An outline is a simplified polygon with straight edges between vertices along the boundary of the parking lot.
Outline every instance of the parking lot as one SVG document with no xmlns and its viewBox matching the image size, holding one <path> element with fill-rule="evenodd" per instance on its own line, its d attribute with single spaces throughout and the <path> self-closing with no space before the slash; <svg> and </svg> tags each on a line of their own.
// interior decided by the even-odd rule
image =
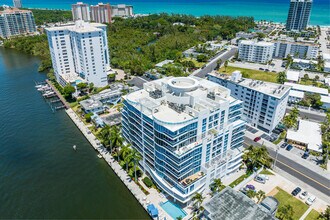
<svg viewBox="0 0 330 220">
<path fill-rule="evenodd" d="M 272 64 L 273 65 L 262 64 L 256 63 L 252 63 L 241 61 L 243 62 L 237 61 L 234 63 L 229 63 L 229 66 L 237 67 L 241 68 L 259 70 L 264 70 L 268 69 L 270 71 L 280 72 L 285 71 L 285 67 L 282 67 L 282 60 L 277 59 L 273 59 Z"/>
<path fill-rule="evenodd" d="M 265 192 L 267 197 L 268 196 L 273 196 L 279 191 L 275 188 L 278 187 L 290 194 L 298 186 L 294 183 L 288 180 L 280 175 L 276 173 L 273 174 L 275 175 L 266 175 L 269 177 L 269 181 L 268 179 L 265 184 L 257 182 L 253 180 L 252 180 L 247 184 L 255 186 L 256 190 L 257 191 L 261 190 Z M 320 212 L 325 210 L 328 203 L 318 198 L 317 197 L 315 201 L 311 206 L 312 208 L 319 212 Z M 303 187 L 299 186 L 302 190 L 296 197 L 299 201 L 300 200 L 305 203 L 308 197 L 314 194 L 310 192 L 308 192 L 308 195 L 305 199 L 300 199 L 299 196 L 301 193 L 307 190 L 308 191 L 308 189 L 304 189 Z"/>
</svg>

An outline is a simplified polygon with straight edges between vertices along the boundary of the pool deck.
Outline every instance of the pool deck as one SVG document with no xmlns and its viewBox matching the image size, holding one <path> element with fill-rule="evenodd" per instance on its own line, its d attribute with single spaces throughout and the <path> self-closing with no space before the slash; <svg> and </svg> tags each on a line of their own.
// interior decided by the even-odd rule
<svg viewBox="0 0 330 220">
<path fill-rule="evenodd" d="M 164 219 L 165 216 L 168 220 L 173 218 L 161 208 L 159 204 L 168 200 L 163 194 L 157 192 L 157 190 L 153 188 L 149 189 L 145 187 L 144 188 L 149 191 L 150 195 L 145 195 L 139 187 L 134 181 L 131 181 L 131 179 L 118 163 L 108 152 L 94 135 L 94 134 L 90 132 L 88 126 L 83 123 L 78 115 L 70 108 L 65 111 L 71 119 L 76 125 L 80 130 L 96 151 L 98 151 L 103 157 L 103 158 L 117 175 L 134 196 L 144 209 L 147 210 L 147 205 L 151 203 L 155 205 L 158 210 L 159 214 L 159 219 Z M 188 214 L 183 219 L 189 219 L 192 215 L 191 211 L 188 206 L 183 210 Z M 138 181 L 141 183 L 143 181 Z"/>
</svg>

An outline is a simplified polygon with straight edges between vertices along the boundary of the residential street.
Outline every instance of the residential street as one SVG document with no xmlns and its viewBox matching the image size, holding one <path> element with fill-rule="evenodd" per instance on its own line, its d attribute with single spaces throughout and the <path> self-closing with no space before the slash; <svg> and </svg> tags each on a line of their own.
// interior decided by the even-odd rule
<svg viewBox="0 0 330 220">
<path fill-rule="evenodd" d="M 329 197 L 330 195 L 330 180 L 327 178 L 310 169 L 300 164 L 295 161 L 288 158 L 280 154 L 278 154 L 276 165 L 277 167 L 295 177 L 310 186 L 321 192 Z M 246 147 L 250 145 L 261 146 L 263 142 L 255 142 L 251 139 L 247 137 L 245 137 L 244 143 L 244 147 Z M 276 154 L 275 150 L 271 148 L 266 146 L 269 153 L 272 158 L 275 159 L 276 155 Z"/>
<path fill-rule="evenodd" d="M 206 64 L 206 65 L 203 69 L 199 69 L 192 73 L 192 75 L 202 78 L 205 78 L 206 75 L 215 69 L 217 65 L 217 61 L 220 59 L 222 60 L 222 64 L 223 63 L 230 58 L 236 54 L 238 50 L 236 47 L 233 48 L 227 51 L 223 52 L 222 52 L 214 58 L 213 59 L 213 60 Z"/>
</svg>

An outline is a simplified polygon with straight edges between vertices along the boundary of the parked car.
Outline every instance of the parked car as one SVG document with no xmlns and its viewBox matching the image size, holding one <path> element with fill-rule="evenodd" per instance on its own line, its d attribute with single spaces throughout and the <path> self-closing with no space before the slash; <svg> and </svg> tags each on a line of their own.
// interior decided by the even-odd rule
<svg viewBox="0 0 330 220">
<path fill-rule="evenodd" d="M 308 205 L 312 205 L 316 199 L 316 197 L 314 196 L 310 196 L 306 201 L 305 203 Z"/>
<path fill-rule="evenodd" d="M 260 183 L 264 184 L 267 182 L 265 181 L 269 179 L 269 177 L 268 176 L 261 174 L 257 175 L 254 179 L 255 181 Z"/>
<path fill-rule="evenodd" d="M 256 137 L 255 139 L 254 137 L 254 142 L 259 142 L 257 141 L 261 140 L 261 137 Z"/>
<path fill-rule="evenodd" d="M 298 195 L 301 191 L 301 188 L 300 187 L 296 187 L 292 192 L 291 194 L 294 196 Z"/>
<path fill-rule="evenodd" d="M 276 128 L 276 129 L 273 130 L 273 134 L 274 133 L 279 135 L 282 131 Z"/>
<path fill-rule="evenodd" d="M 293 148 L 293 146 L 289 144 L 288 144 L 286 148 L 287 151 L 291 151 Z"/>
<path fill-rule="evenodd" d="M 308 193 L 309 192 L 305 191 L 299 195 L 299 198 L 303 200 L 305 199 L 308 194 Z"/>
<path fill-rule="evenodd" d="M 259 70 L 264 70 L 264 68 L 259 68 Z"/>
<path fill-rule="evenodd" d="M 280 147 L 282 148 L 286 148 L 288 144 L 289 143 L 283 142 L 285 143 L 282 143 Z"/>
<path fill-rule="evenodd" d="M 303 159 L 307 159 L 309 156 L 309 152 L 307 151 L 306 150 L 302 156 Z"/>
<path fill-rule="evenodd" d="M 272 142 L 278 139 L 278 135 L 276 134 L 271 134 L 270 137 L 270 141 Z"/>
<path fill-rule="evenodd" d="M 246 188 L 250 190 L 255 190 L 255 186 L 251 184 L 247 184 L 249 185 L 246 185 Z"/>
</svg>

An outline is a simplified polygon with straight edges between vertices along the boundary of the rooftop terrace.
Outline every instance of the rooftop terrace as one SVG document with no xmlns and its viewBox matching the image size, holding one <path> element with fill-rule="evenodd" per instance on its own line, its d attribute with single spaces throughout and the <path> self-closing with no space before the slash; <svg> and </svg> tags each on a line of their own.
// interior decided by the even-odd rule
<svg viewBox="0 0 330 220">
<path fill-rule="evenodd" d="M 230 91 L 227 89 L 217 84 L 204 79 L 202 79 L 195 77 L 168 77 L 150 82 L 144 83 L 144 89 L 134 92 L 124 97 L 127 101 L 139 109 L 141 108 L 142 112 L 152 118 L 159 123 L 171 130 L 176 130 L 182 127 L 192 120 L 196 119 L 201 112 L 213 111 L 220 109 L 220 105 L 225 104 L 229 105 L 230 100 Z"/>
</svg>

